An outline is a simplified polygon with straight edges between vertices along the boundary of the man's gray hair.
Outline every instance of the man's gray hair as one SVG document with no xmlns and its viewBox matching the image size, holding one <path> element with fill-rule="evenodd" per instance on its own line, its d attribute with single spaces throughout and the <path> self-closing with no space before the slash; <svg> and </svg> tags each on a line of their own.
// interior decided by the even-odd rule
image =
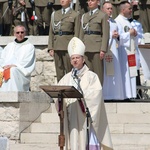
<svg viewBox="0 0 150 150">
<path fill-rule="evenodd" d="M 18 25 L 14 27 L 14 32 L 16 32 L 16 28 L 21 27 L 25 30 L 23 31 L 26 32 L 26 28 L 22 25 Z"/>
</svg>

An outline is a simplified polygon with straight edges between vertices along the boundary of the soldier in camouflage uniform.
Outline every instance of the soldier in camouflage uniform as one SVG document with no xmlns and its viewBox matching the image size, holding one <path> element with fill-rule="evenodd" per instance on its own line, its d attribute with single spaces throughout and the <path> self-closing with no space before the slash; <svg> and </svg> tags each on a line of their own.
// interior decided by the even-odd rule
<svg viewBox="0 0 150 150">
<path fill-rule="evenodd" d="M 133 18 L 138 20 L 142 24 L 144 32 L 150 32 L 150 0 L 132 0 L 132 4 L 134 5 L 136 9 L 135 9 L 133 14 Z"/>
<path fill-rule="evenodd" d="M 31 35 L 38 35 L 37 23 L 37 19 L 35 11 L 35 5 L 34 0 L 25 0 L 26 7 L 26 11 L 27 17 L 28 18 L 27 21 L 29 31 L 28 34 Z"/>
<path fill-rule="evenodd" d="M 13 17 L 14 19 L 13 20 L 14 26 L 21 25 L 23 25 L 26 29 L 26 34 L 28 35 L 29 34 L 28 21 L 29 18 L 28 18 L 26 10 L 26 4 L 25 0 L 15 0 L 13 4 Z"/>
<path fill-rule="evenodd" d="M 49 34 L 50 22 L 51 15 L 52 11 L 52 6 L 53 0 L 34 0 L 35 2 L 35 10 L 37 17 L 37 23 L 39 35 L 47 35 Z"/>
<path fill-rule="evenodd" d="M 8 4 L 8 0 L 0 0 L 0 35 L 6 36 L 10 35 L 11 28 L 12 18 L 12 14 L 11 16 L 12 10 L 12 5 L 13 1 L 11 1 L 13 0 L 9 1 L 9 6 Z"/>
</svg>

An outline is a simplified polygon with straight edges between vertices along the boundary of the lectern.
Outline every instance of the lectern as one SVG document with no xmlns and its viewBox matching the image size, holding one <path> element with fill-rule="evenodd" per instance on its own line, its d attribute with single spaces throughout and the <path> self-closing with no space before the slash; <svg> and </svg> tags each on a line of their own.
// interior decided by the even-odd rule
<svg viewBox="0 0 150 150">
<path fill-rule="evenodd" d="M 58 98 L 59 106 L 59 110 L 58 114 L 60 119 L 60 128 L 59 143 L 58 141 L 60 149 L 61 150 L 63 150 L 63 148 L 65 144 L 64 128 L 64 118 L 63 103 L 63 98 L 83 98 L 83 96 L 75 87 L 71 86 L 40 86 L 40 88 L 44 90 L 50 97 L 54 98 Z"/>
</svg>

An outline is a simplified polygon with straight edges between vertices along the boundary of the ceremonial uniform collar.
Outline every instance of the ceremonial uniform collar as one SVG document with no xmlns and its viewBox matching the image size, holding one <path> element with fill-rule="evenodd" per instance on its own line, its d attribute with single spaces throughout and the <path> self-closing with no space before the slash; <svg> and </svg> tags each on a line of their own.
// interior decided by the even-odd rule
<svg viewBox="0 0 150 150">
<path fill-rule="evenodd" d="M 70 7 L 66 7 L 68 8 L 65 8 L 65 14 L 70 10 Z M 64 13 L 64 11 L 63 13 L 64 8 L 62 8 L 62 15 Z"/>
<path fill-rule="evenodd" d="M 96 9 L 92 10 L 91 9 L 89 13 L 90 13 L 91 16 L 91 11 L 93 15 L 98 9 L 97 7 Z"/>
</svg>

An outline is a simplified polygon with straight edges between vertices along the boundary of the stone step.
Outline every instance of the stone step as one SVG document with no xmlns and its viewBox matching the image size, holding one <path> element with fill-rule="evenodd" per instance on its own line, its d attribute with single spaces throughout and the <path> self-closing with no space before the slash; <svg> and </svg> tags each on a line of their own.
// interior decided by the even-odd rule
<svg viewBox="0 0 150 150">
<path fill-rule="evenodd" d="M 9 146 L 10 150 L 58 150 L 59 148 L 58 144 L 28 144 L 14 143 L 15 144 L 10 144 Z M 112 146 L 114 147 L 114 150 L 149 150 L 150 148 L 150 146 L 142 145 L 144 146 L 134 145 L 125 145 L 121 144 L 123 145 L 116 145 Z"/>
<path fill-rule="evenodd" d="M 24 144 L 18 143 L 16 144 L 10 144 L 9 146 L 10 150 L 58 150 L 59 149 L 58 145 L 54 144 L 56 145 L 52 144 Z"/>
<path fill-rule="evenodd" d="M 140 146 L 144 146 L 144 145 L 148 147 L 150 147 L 150 141 L 147 139 L 150 139 L 150 134 L 111 134 L 113 145 L 131 145 Z"/>
<path fill-rule="evenodd" d="M 126 145 L 128 144 L 124 145 L 123 144 L 121 145 L 114 145 L 113 149 L 114 147 L 114 150 L 150 150 L 150 146 L 142 145 L 144 146 L 134 145 Z"/>
<path fill-rule="evenodd" d="M 59 123 L 59 117 L 57 113 L 43 113 L 41 114 L 39 119 L 41 123 Z"/>
<path fill-rule="evenodd" d="M 60 127 L 59 123 L 32 123 L 32 125 L 30 127 L 30 132 L 33 133 L 53 133 L 51 134 L 55 133 L 57 133 L 55 134 L 59 133 L 60 129 Z"/>
<path fill-rule="evenodd" d="M 144 123 L 142 124 L 123 124 L 125 125 L 121 124 L 109 124 L 110 130 L 111 133 L 116 134 L 114 133 L 125 134 L 150 134 L 150 124 L 146 124 Z"/>
<path fill-rule="evenodd" d="M 106 104 L 107 112 L 108 119 L 111 133 L 112 141 L 114 146 L 114 150 L 150 150 L 150 143 L 148 139 L 150 138 L 150 124 L 149 105 L 146 104 L 142 105 L 142 107 L 138 104 L 134 103 L 135 105 L 133 106 L 131 103 L 131 106 L 127 104 L 126 103 L 124 107 L 122 104 L 118 106 L 118 104 Z M 48 145 L 54 145 L 54 146 L 53 150 L 58 149 L 59 149 L 58 144 L 58 137 L 60 128 L 59 125 L 59 119 L 57 111 L 56 113 L 55 105 L 56 104 L 52 103 L 50 111 L 45 112 L 41 114 L 41 115 L 38 119 L 38 123 L 37 121 L 31 124 L 27 133 L 21 133 L 21 142 L 27 150 L 30 150 L 30 145 L 33 146 L 33 150 L 36 146 L 37 144 L 37 149 L 34 150 L 38 150 L 38 146 L 39 147 L 44 150 L 50 149 L 52 148 Z M 132 110 L 132 107 L 135 107 L 133 111 L 125 111 L 128 107 Z M 126 109 L 122 110 L 125 106 Z M 21 150 L 25 150 L 23 149 L 21 148 Z M 111 108 L 113 109 L 108 109 Z M 14 149 L 9 149 L 12 150 Z"/>
<path fill-rule="evenodd" d="M 147 114 L 112 114 L 108 113 L 107 115 L 109 124 L 144 124 L 142 123 L 146 124 L 150 124 L 150 116 L 147 112 Z"/>
<path fill-rule="evenodd" d="M 150 143 L 148 139 L 150 138 L 150 135 L 134 134 L 136 135 L 130 134 L 123 135 L 121 134 L 112 134 L 112 141 L 114 146 L 114 150 L 149 150 L 150 148 Z M 55 148 L 56 146 L 58 150 L 58 134 L 57 137 L 54 135 L 53 136 L 48 134 L 32 134 L 26 133 L 21 135 L 21 146 L 20 144 L 14 145 L 16 144 L 11 144 L 11 147 L 19 147 L 24 146 L 22 147 L 28 148 L 32 147 L 34 148 L 30 150 L 37 150 L 38 147 L 42 149 L 47 150 L 46 148 L 49 148 L 53 146 Z M 9 149 L 12 150 L 18 150 L 16 149 Z M 23 150 L 25 149 L 20 149 Z M 29 150 L 31 149 L 26 149 Z"/>
<path fill-rule="evenodd" d="M 125 125 L 121 124 L 109 124 L 110 129 L 111 133 L 128 134 L 132 134 L 130 133 L 135 134 L 150 134 L 150 124 L 142 123 L 144 124 L 123 124 Z M 52 133 L 58 133 L 59 131 L 60 126 L 59 122 L 54 122 L 49 123 L 34 123 L 30 126 L 30 130 L 31 134 L 33 132 L 37 132 L 41 133 L 45 132 Z"/>
<path fill-rule="evenodd" d="M 20 140 L 21 138 L 20 142 L 23 144 L 27 143 L 30 144 L 36 144 L 34 145 L 39 144 L 56 144 L 57 146 L 58 142 L 58 134 L 52 134 L 40 133 L 42 134 L 38 133 L 21 133 L 21 137 Z"/>
<path fill-rule="evenodd" d="M 132 114 L 130 115 L 135 114 L 146 114 L 148 113 L 149 115 L 150 111 L 150 103 L 142 103 L 142 106 L 141 103 L 105 103 L 107 114 L 113 114 L 111 113 L 117 114 L 115 113 L 120 114 L 129 114 L 127 115 Z"/>
</svg>

